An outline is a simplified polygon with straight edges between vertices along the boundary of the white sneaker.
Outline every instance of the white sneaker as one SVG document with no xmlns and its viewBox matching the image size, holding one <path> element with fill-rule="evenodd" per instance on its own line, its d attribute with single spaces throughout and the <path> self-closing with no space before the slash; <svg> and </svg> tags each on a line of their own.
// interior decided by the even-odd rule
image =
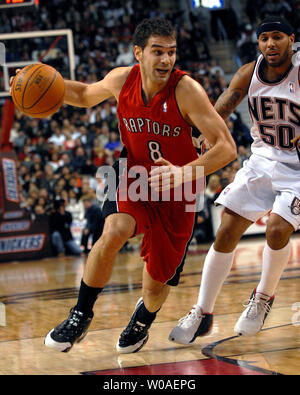
<svg viewBox="0 0 300 395">
<path fill-rule="evenodd" d="M 189 344 L 193 342 L 198 336 L 203 336 L 209 333 L 212 326 L 213 320 L 213 314 L 206 313 L 204 314 L 201 309 L 200 306 L 194 305 L 190 312 L 184 317 L 180 319 L 178 324 L 171 332 L 169 336 L 169 340 L 181 344 Z"/>
<path fill-rule="evenodd" d="M 261 329 L 263 325 L 265 320 L 271 309 L 275 297 L 273 296 L 268 299 L 264 299 L 260 294 L 256 294 L 256 290 L 254 290 L 251 296 L 249 303 L 246 305 L 244 305 L 246 308 L 238 320 L 234 328 L 234 332 L 238 335 L 253 336 L 257 334 Z"/>
</svg>

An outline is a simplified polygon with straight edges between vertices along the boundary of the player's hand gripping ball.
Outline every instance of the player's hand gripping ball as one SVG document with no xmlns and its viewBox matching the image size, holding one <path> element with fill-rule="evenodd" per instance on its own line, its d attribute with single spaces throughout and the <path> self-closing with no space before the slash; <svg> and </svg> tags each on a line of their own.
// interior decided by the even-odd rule
<svg viewBox="0 0 300 395">
<path fill-rule="evenodd" d="M 45 64 L 40 63 L 29 65 L 20 70 L 12 80 L 11 89 L 11 94 L 14 104 L 20 111 L 29 116 L 35 118 L 42 118 L 50 116 L 58 110 L 64 101 L 65 93 L 65 85 L 64 80 L 60 73 L 52 67 Z"/>
</svg>

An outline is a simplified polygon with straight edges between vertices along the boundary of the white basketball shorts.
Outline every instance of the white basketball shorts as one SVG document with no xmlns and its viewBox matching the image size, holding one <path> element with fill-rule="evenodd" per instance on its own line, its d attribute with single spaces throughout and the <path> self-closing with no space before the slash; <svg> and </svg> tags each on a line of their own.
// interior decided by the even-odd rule
<svg viewBox="0 0 300 395">
<path fill-rule="evenodd" d="M 225 187 L 215 202 L 216 205 L 220 204 L 250 221 L 255 222 L 269 211 L 277 214 L 287 221 L 297 230 L 300 225 L 300 164 L 288 164 L 268 159 L 258 155 L 252 154 L 249 160 L 245 161 L 243 166 L 237 173 L 233 182 Z"/>
</svg>

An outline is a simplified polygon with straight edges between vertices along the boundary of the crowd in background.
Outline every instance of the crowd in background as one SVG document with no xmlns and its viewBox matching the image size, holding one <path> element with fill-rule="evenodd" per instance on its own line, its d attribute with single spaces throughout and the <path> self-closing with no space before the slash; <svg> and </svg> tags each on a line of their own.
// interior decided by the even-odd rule
<svg viewBox="0 0 300 395">
<path fill-rule="evenodd" d="M 34 215 L 50 215 L 53 211 L 53 202 L 64 200 L 66 210 L 71 213 L 73 219 L 83 220 L 86 212 L 85 200 L 100 208 L 104 195 L 102 180 L 96 176 L 97 170 L 103 165 L 112 165 L 119 155 L 122 147 L 119 134 L 115 100 L 111 99 L 89 110 L 63 105 L 59 111 L 49 119 L 31 119 L 16 110 L 11 136 L 11 141 L 16 152 L 22 201 L 20 205 Z M 146 17 L 168 17 L 176 26 L 178 38 L 178 51 L 177 66 L 186 71 L 202 85 L 213 105 L 218 97 L 227 87 L 224 70 L 211 56 L 207 43 L 210 39 L 207 29 L 203 29 L 197 13 L 190 13 L 187 17 L 180 10 L 164 12 L 160 9 L 158 1 L 129 1 L 123 2 L 115 0 L 82 1 L 76 0 L 54 0 L 45 4 L 41 4 L 38 12 L 28 15 L 21 13 L 10 18 L 0 15 L 0 33 L 69 28 L 73 30 L 76 59 L 76 79 L 83 82 L 92 83 L 104 77 L 108 71 L 117 66 L 134 64 L 132 37 L 137 22 Z M 198 243 L 212 239 L 209 208 L 222 189 L 232 181 L 237 171 L 250 154 L 251 139 L 248 128 L 242 121 L 239 113 L 235 112 L 226 122 L 238 148 L 238 159 L 217 173 L 209 177 L 205 194 L 205 207 L 199 214 L 195 234 Z M 253 27 L 259 19 L 275 12 L 284 15 L 295 23 L 300 14 L 292 11 L 293 7 L 300 7 L 300 1 L 252 0 L 248 2 L 247 17 L 240 23 L 241 27 L 236 38 L 242 62 L 254 59 L 257 53 L 256 39 Z M 13 53 L 25 60 L 39 57 L 39 41 L 32 40 L 22 47 L 17 47 L 17 42 L 10 44 L 15 46 L 10 53 L 10 61 L 14 60 Z M 64 74 L 69 68 L 63 52 L 58 50 L 55 57 L 48 62 Z M 256 7 L 252 6 L 255 1 Z"/>
</svg>

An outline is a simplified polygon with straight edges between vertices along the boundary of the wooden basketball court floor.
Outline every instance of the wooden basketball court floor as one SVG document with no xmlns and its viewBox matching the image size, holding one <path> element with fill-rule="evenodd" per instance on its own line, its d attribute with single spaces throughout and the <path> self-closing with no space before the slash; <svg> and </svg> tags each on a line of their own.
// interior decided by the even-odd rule
<svg viewBox="0 0 300 395">
<path fill-rule="evenodd" d="M 7 375 L 195 375 L 298 375 L 300 371 L 300 234 L 292 236 L 292 253 L 277 290 L 274 304 L 263 330 L 255 337 L 236 337 L 232 329 L 243 308 L 242 303 L 246 301 L 259 280 L 264 239 L 260 238 L 242 240 L 238 246 L 233 267 L 219 296 L 215 310 L 213 331 L 207 336 L 197 339 L 192 346 L 184 346 L 169 342 L 168 335 L 179 319 L 187 313 L 197 299 L 203 263 L 209 245 L 190 246 L 180 285 L 172 290 L 151 328 L 149 341 L 139 353 L 120 355 L 116 352 L 115 347 L 119 334 L 127 324 L 137 300 L 141 294 L 141 276 L 143 264 L 138 252 L 118 254 L 112 279 L 96 303 L 94 319 L 86 339 L 67 353 L 62 353 L 46 348 L 43 343 L 46 333 L 67 317 L 69 309 L 75 304 L 86 257 L 51 258 L 38 261 L 0 263 L 0 302 L 5 305 L 5 326 L 0 326 L 0 375 Z"/>
</svg>

